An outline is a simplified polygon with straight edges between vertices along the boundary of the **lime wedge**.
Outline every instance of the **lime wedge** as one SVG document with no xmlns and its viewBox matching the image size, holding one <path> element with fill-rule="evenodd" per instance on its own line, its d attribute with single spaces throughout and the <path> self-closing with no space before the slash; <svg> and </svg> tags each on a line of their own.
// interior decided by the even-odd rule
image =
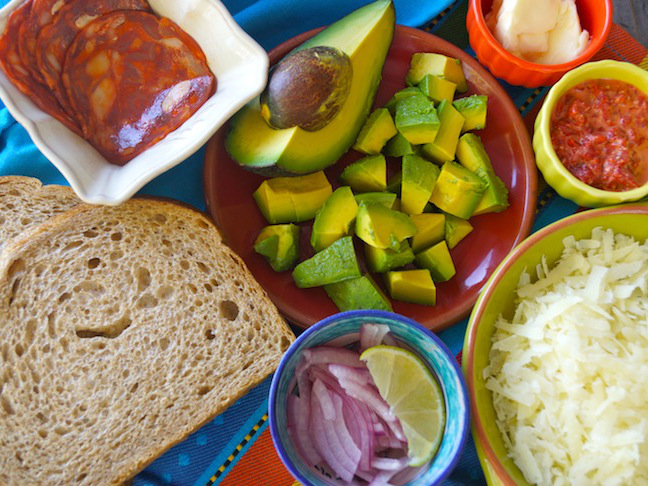
<svg viewBox="0 0 648 486">
<path fill-rule="evenodd" d="M 408 442 L 409 466 L 420 466 L 429 461 L 437 451 L 442 438 L 445 426 L 445 406 L 443 394 L 434 376 L 421 360 L 414 353 L 398 347 L 379 345 L 366 350 L 360 357 L 365 362 L 380 393 L 400 422 Z"/>
</svg>

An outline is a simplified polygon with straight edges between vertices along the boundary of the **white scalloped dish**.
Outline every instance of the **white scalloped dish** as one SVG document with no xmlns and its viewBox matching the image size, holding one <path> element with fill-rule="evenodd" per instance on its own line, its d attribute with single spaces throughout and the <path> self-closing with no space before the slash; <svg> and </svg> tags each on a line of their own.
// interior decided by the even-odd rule
<svg viewBox="0 0 648 486">
<path fill-rule="evenodd" d="M 35 145 L 61 172 L 81 199 L 90 203 L 114 205 L 127 200 L 149 181 L 185 160 L 201 147 L 227 119 L 263 90 L 267 80 L 268 60 L 266 52 L 239 27 L 224 6 L 217 0 L 149 0 L 150 7 L 159 15 L 171 19 L 196 40 L 205 54 L 209 66 L 217 80 L 217 90 L 184 124 L 161 140 L 122 166 L 109 163 L 87 141 L 75 134 L 58 121 L 40 109 L 13 85 L 0 70 L 0 97 L 12 115 L 28 132 Z M 22 4 L 24 0 L 13 0 L 0 11 L 0 30 L 4 31 L 10 14 Z"/>
</svg>

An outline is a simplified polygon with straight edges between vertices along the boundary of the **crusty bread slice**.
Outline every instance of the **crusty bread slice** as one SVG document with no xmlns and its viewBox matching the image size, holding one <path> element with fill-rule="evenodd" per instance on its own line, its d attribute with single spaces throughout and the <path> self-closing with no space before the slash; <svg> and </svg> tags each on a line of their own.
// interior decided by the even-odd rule
<svg viewBox="0 0 648 486">
<path fill-rule="evenodd" d="M 201 213 L 173 203 L 153 200 L 133 200 L 114 208 L 81 204 L 8 242 L 0 258 L 0 484 L 116 484 L 128 479 L 168 448 L 216 415 L 274 370 L 294 336 L 241 259 L 223 244 L 217 228 Z"/>
<path fill-rule="evenodd" d="M 2 176 L 0 180 L 0 249 L 10 239 L 16 236 L 23 231 L 48 219 L 52 216 L 67 210 L 81 202 L 69 187 L 56 185 L 43 185 L 37 178 L 18 176 Z"/>
</svg>

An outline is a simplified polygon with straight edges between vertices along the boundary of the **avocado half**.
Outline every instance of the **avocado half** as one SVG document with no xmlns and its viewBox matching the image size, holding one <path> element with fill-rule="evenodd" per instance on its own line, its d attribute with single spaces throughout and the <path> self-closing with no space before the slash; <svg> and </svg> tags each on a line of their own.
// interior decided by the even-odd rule
<svg viewBox="0 0 648 486">
<path fill-rule="evenodd" d="M 271 128 L 261 116 L 259 98 L 255 99 L 238 112 L 231 120 L 226 140 L 226 149 L 233 159 L 244 168 L 267 176 L 311 173 L 329 166 L 336 162 L 354 143 L 371 109 L 381 78 L 381 74 L 394 33 L 395 11 L 391 0 L 378 0 L 349 14 L 299 46 L 293 52 L 316 46 L 329 46 L 339 49 L 348 55 L 351 61 L 353 76 L 347 99 L 337 115 L 324 127 L 315 131 L 307 131 L 297 127 L 282 129 Z"/>
</svg>

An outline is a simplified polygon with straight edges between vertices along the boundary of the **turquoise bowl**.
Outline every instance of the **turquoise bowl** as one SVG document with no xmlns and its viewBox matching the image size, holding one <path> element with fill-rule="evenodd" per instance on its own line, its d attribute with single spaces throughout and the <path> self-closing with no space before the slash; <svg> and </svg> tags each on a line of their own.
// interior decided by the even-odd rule
<svg viewBox="0 0 648 486">
<path fill-rule="evenodd" d="M 303 350 L 324 344 L 345 346 L 359 340 L 359 331 L 363 323 L 374 323 L 388 325 L 394 337 L 418 355 L 436 376 L 444 396 L 446 411 L 446 423 L 443 438 L 436 455 L 409 484 L 419 486 L 438 484 L 447 477 L 456 465 L 466 440 L 470 424 L 469 405 L 465 381 L 454 356 L 439 338 L 416 322 L 398 314 L 383 311 L 359 310 L 336 314 L 317 323 L 301 334 L 285 353 L 273 378 L 269 396 L 269 420 L 272 437 L 279 456 L 292 475 L 304 485 L 343 484 L 341 480 L 333 479 L 310 467 L 300 458 L 288 434 L 286 412 L 286 402 L 290 385 Z"/>
</svg>

